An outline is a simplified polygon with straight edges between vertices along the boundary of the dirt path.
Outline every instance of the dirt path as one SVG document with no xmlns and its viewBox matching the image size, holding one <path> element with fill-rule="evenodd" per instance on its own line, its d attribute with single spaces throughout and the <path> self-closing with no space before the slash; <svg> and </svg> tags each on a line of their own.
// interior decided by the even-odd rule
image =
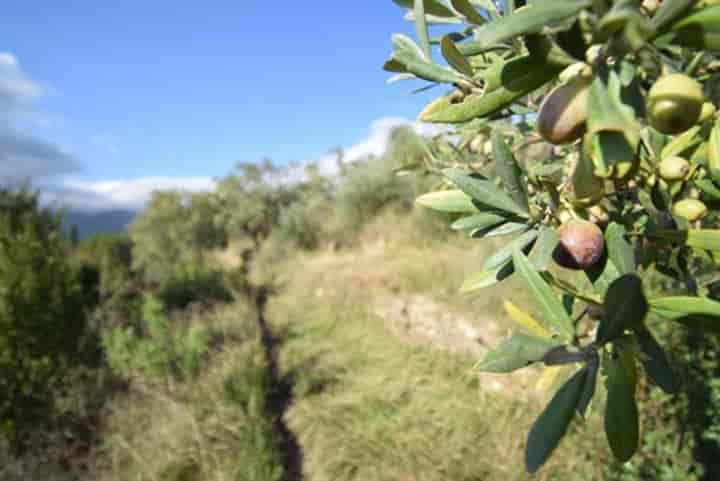
<svg viewBox="0 0 720 481">
<path fill-rule="evenodd" d="M 277 350 L 279 346 L 279 339 L 272 334 L 265 317 L 265 310 L 269 295 L 267 287 L 259 287 L 253 295 L 258 311 L 258 322 L 261 333 L 261 338 L 267 361 L 270 375 L 271 391 L 265 407 L 267 413 L 274 422 L 274 428 L 279 440 L 279 449 L 281 453 L 284 474 L 282 481 L 302 481 L 302 464 L 303 458 L 302 449 L 295 434 L 289 428 L 285 420 L 285 414 L 290 408 L 293 401 L 292 384 L 280 374 L 277 361 Z"/>
</svg>

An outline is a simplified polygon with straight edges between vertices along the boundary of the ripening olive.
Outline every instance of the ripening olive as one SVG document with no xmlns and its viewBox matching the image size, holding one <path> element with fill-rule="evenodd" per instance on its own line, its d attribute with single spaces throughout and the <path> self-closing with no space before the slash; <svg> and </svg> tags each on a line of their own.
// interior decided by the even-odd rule
<svg viewBox="0 0 720 481">
<path fill-rule="evenodd" d="M 672 210 L 674 215 L 685 218 L 690 221 L 694 221 L 702 219 L 707 214 L 708 210 L 705 204 L 697 199 L 686 198 L 679 201 L 673 205 Z"/>
<path fill-rule="evenodd" d="M 665 158 L 661 161 L 658 167 L 659 173 L 662 178 L 669 181 L 684 179 L 690 169 L 690 164 L 686 159 L 675 156 Z"/>
<path fill-rule="evenodd" d="M 662 77 L 653 85 L 649 92 L 647 102 L 647 111 L 650 125 L 658 131 L 665 134 L 677 134 L 683 132 L 698 123 L 702 109 L 704 98 L 701 84 L 685 74 L 671 74 Z"/>
<path fill-rule="evenodd" d="M 563 144 L 572 142 L 581 137 L 585 130 L 587 115 L 586 109 L 588 88 L 591 79 L 584 76 L 578 76 L 557 87 L 546 96 L 540 106 L 537 118 L 537 129 L 540 135 L 547 141 L 553 144 Z"/>
<path fill-rule="evenodd" d="M 582 220 L 572 220 L 562 225 L 558 230 L 559 242 L 553 254 L 556 263 L 564 267 L 571 269 L 585 269 L 590 267 L 597 263 L 601 258 L 604 252 L 604 243 L 603 234 L 599 227 L 591 222 Z"/>
</svg>

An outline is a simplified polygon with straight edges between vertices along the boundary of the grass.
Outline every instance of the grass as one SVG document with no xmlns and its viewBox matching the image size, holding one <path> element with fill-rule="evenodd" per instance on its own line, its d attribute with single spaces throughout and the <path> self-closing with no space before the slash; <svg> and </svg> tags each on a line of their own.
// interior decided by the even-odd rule
<svg viewBox="0 0 720 481">
<path fill-rule="evenodd" d="M 337 253 L 307 254 L 295 257 L 280 270 L 284 288 L 270 300 L 267 316 L 272 326 L 286 337 L 280 356 L 280 369 L 295 382 L 295 402 L 288 414 L 289 426 L 296 434 L 304 451 L 304 473 L 311 481 L 378 480 L 527 480 L 521 461 L 526 432 L 543 407 L 539 400 L 516 389 L 492 390 L 487 379 L 472 372 L 473 358 L 410 343 L 391 334 L 371 307 L 378 296 L 389 293 L 397 297 L 417 292 L 463 312 L 479 325 L 489 322 L 502 324 L 499 299 L 510 293 L 515 301 L 522 298 L 514 282 L 484 296 L 462 297 L 456 292 L 465 273 L 476 266 L 468 266 L 468 258 L 482 260 L 482 253 L 467 241 L 453 238 L 440 244 L 434 240 L 417 241 L 410 220 L 384 216 L 364 229 L 359 248 Z M 602 479 L 602 463 L 609 458 L 598 417 L 594 415 L 565 441 L 536 479 L 547 480 Z"/>
<path fill-rule="evenodd" d="M 265 411 L 265 404 L 270 388 L 268 368 L 251 306 L 238 302 L 204 318 L 214 329 L 226 331 L 228 338 L 215 352 L 197 381 L 177 384 L 167 389 L 135 379 L 129 394 L 116 398 L 110 405 L 105 428 L 106 437 L 100 453 L 96 476 L 98 480 L 169 481 L 188 481 L 200 479 L 211 481 L 275 481 L 281 479 L 283 473 L 272 423 Z"/>
</svg>

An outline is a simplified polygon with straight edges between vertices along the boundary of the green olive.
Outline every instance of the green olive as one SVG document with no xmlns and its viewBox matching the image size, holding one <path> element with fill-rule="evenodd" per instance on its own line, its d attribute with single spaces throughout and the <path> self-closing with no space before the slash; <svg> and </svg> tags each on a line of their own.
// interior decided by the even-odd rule
<svg viewBox="0 0 720 481">
<path fill-rule="evenodd" d="M 653 85 L 649 92 L 647 102 L 647 111 L 650 125 L 661 133 L 673 135 L 683 132 L 698 123 L 702 109 L 704 98 L 701 84 L 687 75 L 681 74 L 671 74 L 662 77 Z"/>
<path fill-rule="evenodd" d="M 563 144 L 573 142 L 582 136 L 586 128 L 587 111 L 586 107 L 588 88 L 591 79 L 585 76 L 579 76 L 573 78 L 566 83 L 557 87 L 545 97 L 539 109 L 537 119 L 537 129 L 540 135 L 547 141 L 553 144 Z"/>
<path fill-rule="evenodd" d="M 596 264 L 601 258 L 604 252 L 604 241 L 603 234 L 600 228 L 592 222 L 577 219 L 566 222 L 558 228 L 559 242 L 553 254 L 556 263 L 564 267 L 572 269 L 586 269 Z"/>
<path fill-rule="evenodd" d="M 694 221 L 702 219 L 707 214 L 708 210 L 705 204 L 697 199 L 686 198 L 679 201 L 673 205 L 672 211 L 674 215 L 685 218 L 690 221 Z"/>
<path fill-rule="evenodd" d="M 715 114 L 717 110 L 715 106 L 710 102 L 704 102 L 702 106 L 700 117 L 698 122 L 702 124 L 712 119 Z"/>
<path fill-rule="evenodd" d="M 661 161 L 658 167 L 659 173 L 662 178 L 669 181 L 684 179 L 690 169 L 690 164 L 686 159 L 675 156 L 665 158 Z"/>
</svg>

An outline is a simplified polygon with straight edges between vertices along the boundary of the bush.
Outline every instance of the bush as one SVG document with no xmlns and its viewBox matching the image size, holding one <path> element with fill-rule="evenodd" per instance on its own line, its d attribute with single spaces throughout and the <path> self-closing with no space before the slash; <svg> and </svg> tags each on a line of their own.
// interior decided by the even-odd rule
<svg viewBox="0 0 720 481">
<path fill-rule="evenodd" d="M 81 344 L 86 322 L 83 301 L 76 275 L 68 262 L 68 242 L 61 236 L 60 217 L 50 211 L 39 207 L 37 195 L 25 190 L 0 189 L 0 424 L 4 435 L 8 437 L 18 452 L 22 449 L 23 433 L 52 414 L 53 390 L 61 381 L 69 368 L 78 363 Z"/>
<path fill-rule="evenodd" d="M 284 478 L 278 439 L 266 411 L 266 404 L 271 393 L 270 375 L 251 305 L 233 304 L 216 312 L 203 314 L 200 323 L 233 337 L 233 342 L 223 346 L 208 362 L 201 376 L 189 382 L 175 382 L 172 390 L 140 383 L 130 396 L 115 398 L 109 407 L 106 421 L 107 431 L 98 460 L 98 470 L 93 479 L 106 480 L 131 479 L 139 481 L 224 480 L 272 481 Z"/>
<path fill-rule="evenodd" d="M 156 286 L 168 281 L 184 270 L 202 269 L 206 264 L 206 257 L 208 250 L 226 245 L 226 232 L 224 226 L 218 220 L 219 207 L 216 198 L 210 194 L 187 194 L 180 192 L 168 191 L 154 193 L 143 212 L 133 222 L 130 227 L 130 234 L 133 244 L 133 268 L 141 274 L 146 284 Z"/>
<path fill-rule="evenodd" d="M 113 328 L 103 335 L 103 343 L 106 350 L 109 365 L 115 372 L 126 378 L 140 377 L 149 381 L 162 382 L 196 376 L 202 364 L 202 359 L 209 353 L 211 340 L 209 329 L 201 325 L 195 325 L 188 321 L 177 318 L 172 320 L 167 316 L 163 303 L 153 295 L 146 294 L 143 301 L 142 312 L 142 320 L 139 326 L 121 326 Z"/>
<path fill-rule="evenodd" d="M 284 240 L 293 243 L 299 247 L 306 249 L 314 249 L 320 241 L 323 235 L 323 217 L 327 218 L 328 211 L 324 206 L 316 204 L 308 204 L 307 201 L 297 201 L 282 211 L 279 218 L 278 225 L 278 235 Z"/>
<path fill-rule="evenodd" d="M 406 178 L 394 175 L 392 164 L 382 157 L 376 157 L 357 163 L 350 167 L 340 179 L 333 205 L 337 232 L 341 239 L 351 237 L 359 231 L 362 226 L 378 214 L 382 209 L 393 208 L 407 212 L 411 210 L 413 189 L 411 182 Z"/>
<path fill-rule="evenodd" d="M 194 303 L 200 303 L 206 306 L 218 302 L 228 302 L 232 300 L 232 296 L 223 272 L 219 270 L 205 269 L 185 269 L 163 283 L 158 290 L 158 298 L 170 309 L 182 309 Z"/>
</svg>

